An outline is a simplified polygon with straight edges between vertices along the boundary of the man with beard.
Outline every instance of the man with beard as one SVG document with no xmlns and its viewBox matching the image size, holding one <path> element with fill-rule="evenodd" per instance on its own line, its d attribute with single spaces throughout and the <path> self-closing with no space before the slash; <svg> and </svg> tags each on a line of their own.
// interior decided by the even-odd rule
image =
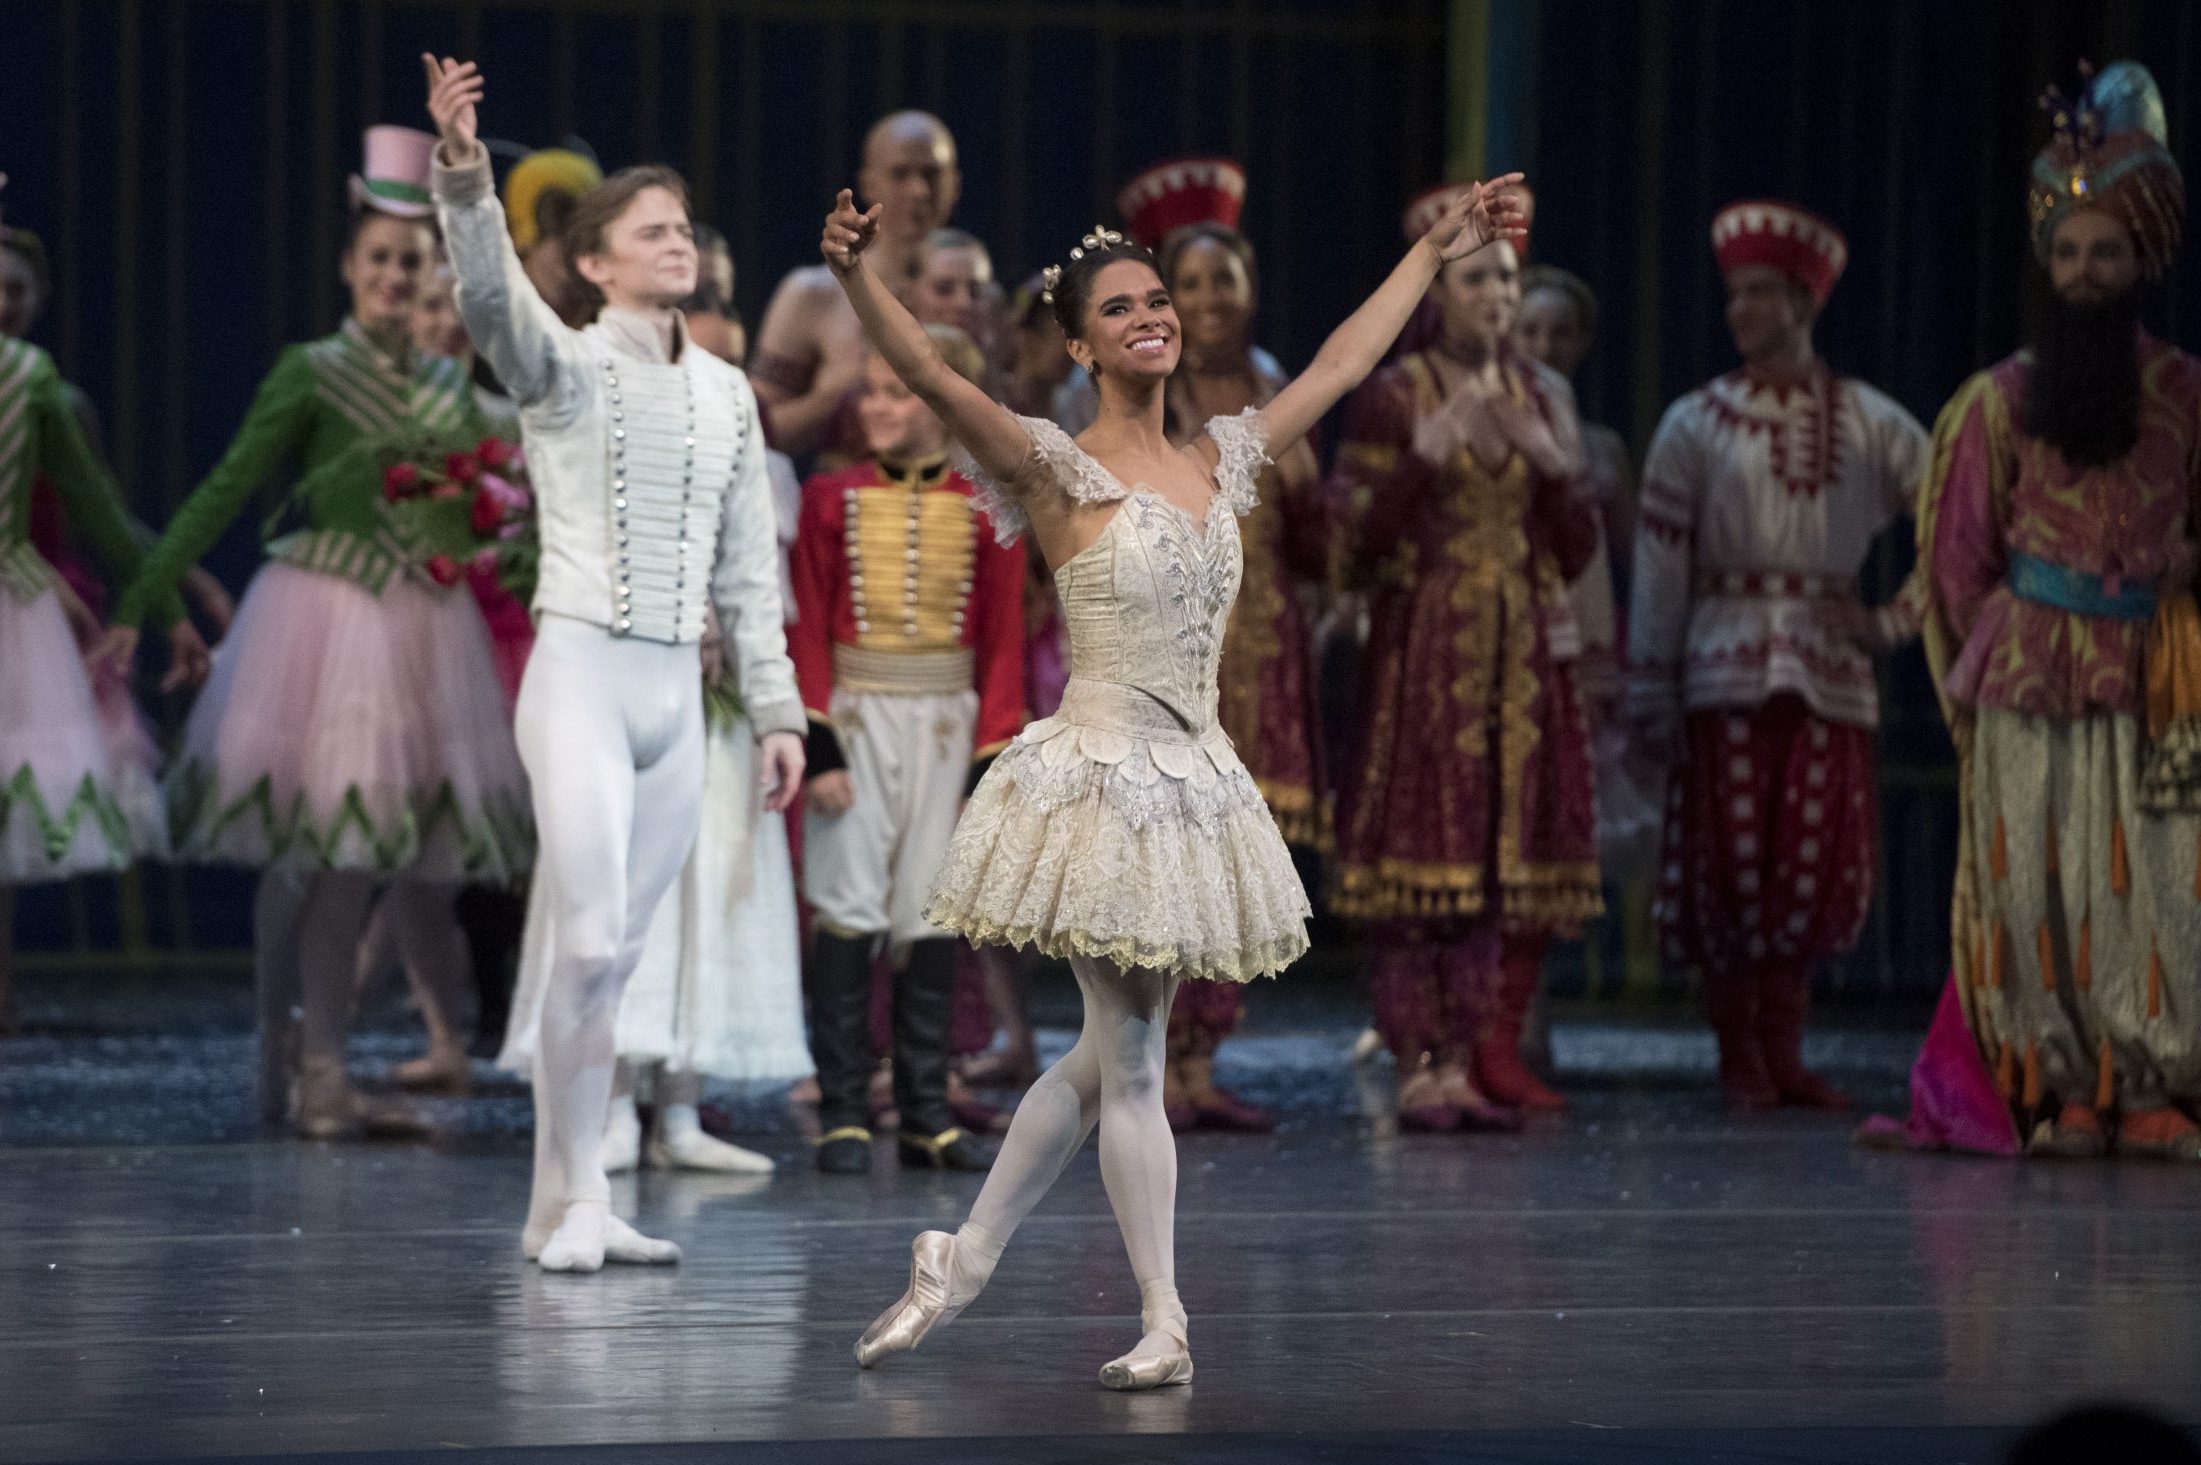
<svg viewBox="0 0 2201 1465">
<path fill-rule="evenodd" d="M 1858 599 L 1857 575 L 1878 533 L 1909 510 L 1926 444 L 1921 425 L 1886 394 L 1830 370 L 1813 349 L 1812 326 L 1847 261 L 1847 243 L 1831 224 L 1792 204 L 1749 200 L 1718 214 L 1710 236 L 1728 291 L 1726 318 L 1743 366 L 1675 402 L 1647 454 L 1632 586 L 1627 706 L 1644 748 L 1681 764 L 1669 783 L 1658 912 L 1664 955 L 1701 971 L 1706 1009 L 1718 1039 L 1721 1091 L 1731 1108 L 1846 1107 L 1848 1099 L 1803 1066 L 1802 1043 L 1813 970 L 1855 943 L 1869 908 L 1875 871 L 1874 735 L 1879 713 L 1872 656 L 1917 632 L 1916 596 L 1872 613 Z"/>
<path fill-rule="evenodd" d="M 749 372 L 765 410 L 772 446 L 801 461 L 823 452 L 833 467 L 870 456 L 852 405 L 871 353 L 856 317 L 830 272 L 819 264 L 789 272 L 775 292 L 761 324 Z M 866 205 L 882 205 L 878 236 L 867 252 L 876 271 L 899 295 L 912 286 L 926 237 L 949 222 L 962 188 L 955 140 L 941 119 L 922 111 L 900 111 L 877 121 L 865 137 L 856 190 Z"/>
<path fill-rule="evenodd" d="M 1960 756 L 1961 839 L 1953 921 L 1955 992 L 2001 1097 L 2016 1108 L 2036 1153 L 2095 1155 L 2107 1149 L 2201 1162 L 2201 1136 L 2189 1109 L 2201 1091 L 2201 814 L 2190 795 L 2148 777 L 2163 748 L 2150 737 L 2151 685 L 2174 674 L 2170 628 L 2191 627 L 2196 485 L 2201 481 L 2201 363 L 2139 327 L 2138 290 L 2173 259 L 2184 197 L 2153 78 L 2129 61 L 2105 69 L 2074 102 L 2050 94 L 2057 135 L 2035 163 L 2030 194 L 2034 249 L 2045 271 L 2031 347 L 1968 381 L 1940 418 L 1920 502 L 1920 546 L 1931 562 L 1927 643 Z"/>
</svg>

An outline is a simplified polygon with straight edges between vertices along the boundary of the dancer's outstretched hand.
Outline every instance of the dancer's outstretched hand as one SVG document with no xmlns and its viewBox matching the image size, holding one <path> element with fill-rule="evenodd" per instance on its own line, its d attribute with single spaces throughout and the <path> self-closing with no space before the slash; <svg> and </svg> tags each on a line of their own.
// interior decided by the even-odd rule
<svg viewBox="0 0 2201 1465">
<path fill-rule="evenodd" d="M 882 207 L 875 203 L 869 211 L 859 212 L 854 205 L 852 192 L 844 188 L 839 192 L 835 208 L 826 221 L 820 248 L 829 266 L 837 274 L 846 275 L 854 269 L 863 251 L 876 236 Z"/>
<path fill-rule="evenodd" d="M 759 745 L 759 776 L 764 795 L 764 807 L 768 812 L 779 813 L 791 806 L 800 793 L 806 759 L 803 740 L 791 732 L 773 732 L 766 735 Z"/>
<path fill-rule="evenodd" d="M 1517 171 L 1483 183 L 1465 186 L 1426 237 L 1443 261 L 1455 260 L 1502 239 L 1517 245 L 1527 238 L 1527 216 L 1518 198 L 1509 190 L 1524 181 L 1524 175 Z"/>
<path fill-rule="evenodd" d="M 427 106 L 441 137 L 447 161 L 456 164 L 472 160 L 479 146 L 477 110 L 485 85 L 477 64 L 446 57 L 439 61 L 434 55 L 422 54 L 428 87 Z"/>
</svg>

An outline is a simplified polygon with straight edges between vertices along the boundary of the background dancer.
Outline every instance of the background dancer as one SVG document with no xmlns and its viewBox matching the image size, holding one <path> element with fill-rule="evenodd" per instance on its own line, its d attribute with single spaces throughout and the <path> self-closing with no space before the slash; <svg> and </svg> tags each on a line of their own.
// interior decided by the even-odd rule
<svg viewBox="0 0 2201 1465">
<path fill-rule="evenodd" d="M 583 199 L 569 235 L 576 270 L 604 299 L 597 321 L 580 332 L 563 325 L 526 280 L 496 205 L 475 119 L 484 84 L 476 65 L 425 57 L 431 111 L 442 137 L 433 180 L 470 333 L 520 407 L 542 538 L 537 640 L 522 686 L 517 718 L 541 839 L 554 946 L 535 1072 L 537 1165 L 522 1251 L 548 1270 L 594 1271 L 606 1262 L 671 1262 L 679 1252 L 612 1217 L 600 1151 L 616 1059 L 616 1013 L 657 908 L 694 846 L 703 773 L 703 712 L 696 646 L 715 607 L 731 641 L 739 691 L 757 735 L 767 810 L 783 809 L 800 784 L 802 715 L 782 634 L 776 530 L 756 402 L 739 370 L 690 345 L 677 307 L 695 292 L 698 267 L 684 184 L 665 167 L 626 169 Z"/>
<path fill-rule="evenodd" d="M 1520 1038 L 1550 938 L 1576 936 L 1601 909 L 1588 729 L 1571 674 L 1580 643 L 1566 586 L 1590 561 L 1597 539 L 1596 511 L 1577 486 L 1583 463 L 1570 387 L 1510 345 L 1519 288 L 1513 245 L 1503 242 L 1448 265 L 1433 286 L 1440 317 L 1434 344 L 1387 367 L 1356 395 L 1330 484 L 1352 582 L 1371 591 L 1373 609 L 1356 747 L 1340 773 L 1335 911 L 1369 923 L 1374 946 L 1370 979 L 1378 1027 L 1400 1063 L 1400 1121 L 1412 1128 L 1504 1127 L 1514 1121 L 1499 1105 L 1555 1110 L 1565 1103 L 1522 1064 Z"/>
<path fill-rule="evenodd" d="M 948 1072 L 956 962 L 954 938 L 923 915 L 966 792 L 1024 722 L 1023 552 L 996 542 L 994 525 L 974 504 L 972 483 L 949 467 L 946 427 L 879 356 L 872 356 L 859 409 L 874 460 L 806 483 L 794 559 L 797 618 L 790 637 L 810 721 L 803 885 L 813 913 L 811 1033 L 821 1086 L 819 1169 L 860 1174 L 870 1167 L 867 1091 L 873 1062 L 868 1023 L 873 965 L 883 944 L 897 947 L 891 1006 L 891 1050 L 898 1151 L 903 1163 L 983 1171 L 992 1156 L 957 1123 L 949 1105 Z M 983 391 L 986 365 L 975 343 L 953 326 L 934 325 L 926 338 L 958 375 Z"/>
<path fill-rule="evenodd" d="M 204 693 L 193 708 L 170 779 L 177 857 L 261 868 L 254 924 L 260 983 L 263 1113 L 276 1118 L 296 1076 L 290 1117 L 308 1138 L 421 1132 L 417 1113 L 354 1091 L 344 1061 L 362 935 L 379 886 L 407 966 L 422 969 L 464 961 L 452 909 L 461 884 L 515 880 L 531 859 L 525 786 L 485 628 L 470 596 L 430 574 L 428 548 L 396 532 L 383 458 L 415 444 L 471 448 L 487 431 L 462 364 L 415 348 L 412 316 L 437 244 L 424 184 L 431 137 L 410 128 L 370 128 L 342 266 L 352 308 L 336 334 L 282 352 L 224 457 L 175 515 L 115 617 L 130 628 L 218 538 L 283 463 L 306 470 L 267 525 L 269 560 L 254 577 Z M 456 974 L 427 979 L 440 992 L 464 980 Z"/>
<path fill-rule="evenodd" d="M 1719 1042 L 1721 1091 L 1733 1107 L 1847 1108 L 1848 1098 L 1803 1067 L 1802 1042 L 1814 970 L 1855 944 L 1870 908 L 1876 868 L 1875 732 L 1880 710 L 1872 654 L 1903 644 L 1919 625 L 1915 596 L 1870 613 L 1858 599 L 1857 578 L 1879 532 L 1908 511 L 1923 460 L 1925 436 L 1916 419 L 1881 391 L 1831 371 L 1813 349 L 1812 327 L 1848 260 L 1847 242 L 1829 223 L 1793 205 L 1762 201 L 1736 204 L 1717 215 L 1710 235 L 1728 290 L 1726 317 L 1743 367 L 1678 400 L 1666 413 L 1647 457 L 1630 626 L 1628 703 L 1642 746 L 1678 766 L 1669 787 L 1658 915 L 1665 956 L 1702 972 L 1705 1006 Z"/>
<path fill-rule="evenodd" d="M 790 271 L 775 291 L 758 330 L 752 372 L 757 391 L 766 408 L 773 445 L 802 461 L 824 454 L 817 467 L 830 470 L 868 457 L 861 429 L 850 409 L 869 354 L 859 322 L 826 269 L 813 265 Z M 899 111 L 877 120 L 866 134 L 856 179 L 857 194 L 882 211 L 875 269 L 898 296 L 910 290 L 926 237 L 949 223 L 962 190 L 955 139 L 939 118 L 920 111 Z"/>
<path fill-rule="evenodd" d="M 1921 554 L 1930 556 L 1932 601 L 1926 638 L 1959 751 L 1963 823 L 1952 926 L 1956 993 L 2001 1097 L 2021 1114 L 2031 1153 L 2087 1156 L 2118 1152 L 2201 1162 L 2201 1130 L 2189 1108 L 2201 1099 L 2201 868 L 2201 689 L 2190 676 L 2201 642 L 2192 593 L 2201 466 L 2201 362 L 2140 328 L 2139 291 L 2175 258 L 2185 199 L 2153 77 L 2126 61 L 2104 69 L 2074 101 L 2055 97 L 2056 134 L 2034 163 L 2028 194 L 2040 281 L 2032 346 L 1969 380 L 1939 418 L 1919 510 Z"/>
</svg>

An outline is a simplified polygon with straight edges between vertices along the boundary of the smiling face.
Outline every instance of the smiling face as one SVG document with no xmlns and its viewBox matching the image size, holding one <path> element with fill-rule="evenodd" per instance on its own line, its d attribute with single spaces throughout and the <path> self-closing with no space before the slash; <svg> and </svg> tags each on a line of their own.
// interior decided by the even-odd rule
<svg viewBox="0 0 2201 1465">
<path fill-rule="evenodd" d="M 955 326 L 977 341 L 988 338 L 987 319 L 993 275 L 990 258 L 982 247 L 969 245 L 927 248 L 911 296 L 912 312 L 922 324 Z"/>
<path fill-rule="evenodd" d="M 434 236 L 427 222 L 377 214 L 364 218 L 341 262 L 341 274 L 351 296 L 351 314 L 369 333 L 410 329 L 412 311 L 434 256 Z"/>
<path fill-rule="evenodd" d="M 667 187 L 644 187 L 604 230 L 602 249 L 579 256 L 575 262 L 580 274 L 603 293 L 608 304 L 625 309 L 672 309 L 694 294 L 699 271 L 699 257 L 685 203 Z"/>
<path fill-rule="evenodd" d="M 1201 358 L 1224 359 L 1244 351 L 1249 341 L 1255 304 L 1255 287 L 1242 257 L 1216 238 L 1196 237 L 1182 245 L 1170 259 L 1172 297 L 1183 324 L 1186 345 Z"/>
<path fill-rule="evenodd" d="M 1100 374 L 1139 381 L 1164 380 L 1175 370 L 1181 356 L 1181 326 L 1169 293 L 1155 270 L 1142 260 L 1111 261 L 1094 274 L 1084 311 L 1080 336 L 1069 343 L 1069 352 L 1079 365 Z"/>
<path fill-rule="evenodd" d="M 1446 264 L 1434 288 L 1442 310 L 1442 338 L 1449 345 L 1483 354 L 1493 353 L 1513 330 L 1520 303 L 1519 269 L 1512 245 L 1502 241 Z"/>
<path fill-rule="evenodd" d="M 2132 292 L 2139 280 L 2139 259 L 2132 232 L 2119 220 L 2095 207 L 2075 210 L 2057 224 L 2050 242 L 2048 266 L 2051 283 L 2058 294 L 2073 304 L 2097 304 Z"/>
<path fill-rule="evenodd" d="M 873 354 L 866 364 L 863 387 L 858 404 L 858 414 L 868 449 L 874 456 L 903 463 L 934 457 L 945 450 L 947 438 L 942 421 L 905 385 L 884 357 Z"/>
</svg>

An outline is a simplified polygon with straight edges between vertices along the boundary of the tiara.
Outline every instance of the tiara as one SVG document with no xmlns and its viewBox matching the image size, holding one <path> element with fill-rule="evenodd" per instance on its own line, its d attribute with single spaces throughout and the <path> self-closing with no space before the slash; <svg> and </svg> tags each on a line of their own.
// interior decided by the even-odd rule
<svg viewBox="0 0 2201 1465">
<path fill-rule="evenodd" d="M 1088 250 L 1096 252 L 1121 246 L 1126 242 L 1122 234 L 1103 225 L 1096 225 L 1095 230 L 1083 236 L 1080 245 L 1069 250 L 1069 259 L 1074 262 L 1082 259 Z M 1049 264 L 1042 271 L 1043 286 L 1042 300 L 1051 305 L 1063 272 L 1062 265 Z"/>
</svg>

